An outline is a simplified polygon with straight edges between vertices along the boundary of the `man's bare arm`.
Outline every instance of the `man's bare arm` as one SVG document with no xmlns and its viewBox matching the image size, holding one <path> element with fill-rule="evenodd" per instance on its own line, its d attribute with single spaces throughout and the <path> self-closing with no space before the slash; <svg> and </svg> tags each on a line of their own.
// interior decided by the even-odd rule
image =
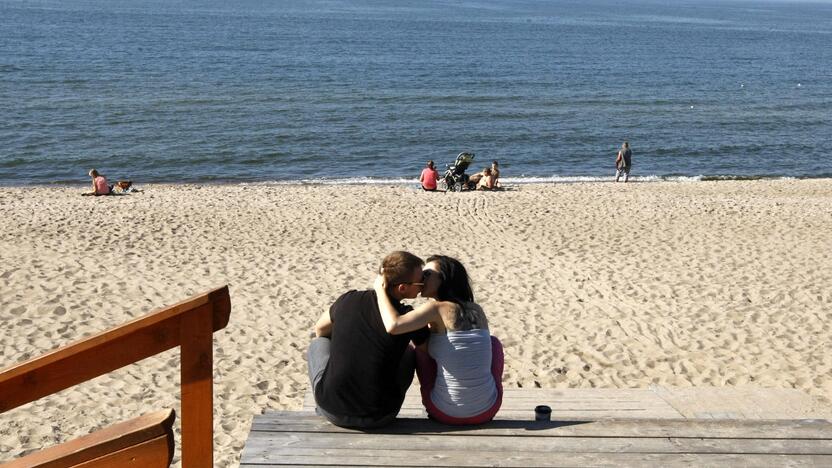
<svg viewBox="0 0 832 468">
<path fill-rule="evenodd" d="M 325 311 L 318 320 L 315 325 L 315 331 L 316 337 L 330 337 L 332 330 L 332 322 L 329 313 L 329 311 Z"/>
</svg>

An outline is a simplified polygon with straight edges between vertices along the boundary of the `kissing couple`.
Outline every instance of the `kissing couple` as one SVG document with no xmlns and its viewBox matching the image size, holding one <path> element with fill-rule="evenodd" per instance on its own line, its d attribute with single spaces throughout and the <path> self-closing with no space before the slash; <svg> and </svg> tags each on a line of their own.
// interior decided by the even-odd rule
<svg viewBox="0 0 832 468">
<path fill-rule="evenodd" d="M 395 251 L 383 259 L 372 290 L 350 290 L 340 296 L 315 324 L 315 337 L 310 344 L 307 355 L 309 376 L 319 414 L 337 426 L 360 428 L 378 428 L 393 422 L 400 410 L 415 371 L 420 382 L 422 401 L 430 418 L 449 425 L 480 424 L 491 420 L 500 408 L 502 400 L 503 349 L 499 340 L 491 335 L 485 313 L 475 301 L 467 272 L 459 260 L 437 254 L 424 260 L 408 252 Z M 413 299 L 420 295 L 431 300 L 415 309 L 400 302 L 405 299 Z"/>
</svg>

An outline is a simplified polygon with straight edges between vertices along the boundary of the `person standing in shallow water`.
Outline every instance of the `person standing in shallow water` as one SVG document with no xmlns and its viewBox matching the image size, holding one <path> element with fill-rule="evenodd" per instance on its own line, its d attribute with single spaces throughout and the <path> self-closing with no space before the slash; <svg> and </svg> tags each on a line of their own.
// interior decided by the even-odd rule
<svg viewBox="0 0 832 468">
<path fill-rule="evenodd" d="M 617 155 L 616 162 L 616 175 L 615 182 L 618 182 L 623 173 L 625 184 L 628 180 L 631 167 L 631 162 L 632 152 L 627 141 L 624 141 Z"/>
</svg>

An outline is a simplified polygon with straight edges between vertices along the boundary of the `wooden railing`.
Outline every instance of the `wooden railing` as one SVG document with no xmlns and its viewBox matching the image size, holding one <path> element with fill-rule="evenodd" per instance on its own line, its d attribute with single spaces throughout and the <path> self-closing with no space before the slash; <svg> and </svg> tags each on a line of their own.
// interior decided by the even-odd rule
<svg viewBox="0 0 832 468">
<path fill-rule="evenodd" d="M 213 466 L 213 366 L 212 333 L 227 326 L 230 314 L 230 300 L 227 285 L 209 292 L 197 295 L 179 303 L 156 311 L 112 329 L 57 349 L 41 356 L 0 371 L 0 413 L 22 405 L 178 346 L 181 347 L 181 401 L 182 463 L 185 468 L 208 468 Z M 8 465 L 32 466 L 12 462 Z"/>
</svg>

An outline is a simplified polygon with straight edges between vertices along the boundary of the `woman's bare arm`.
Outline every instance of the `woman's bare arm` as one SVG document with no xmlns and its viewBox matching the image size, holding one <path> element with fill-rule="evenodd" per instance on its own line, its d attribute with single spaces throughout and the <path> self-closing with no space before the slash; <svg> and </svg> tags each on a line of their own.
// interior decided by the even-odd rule
<svg viewBox="0 0 832 468">
<path fill-rule="evenodd" d="M 434 301 L 423 305 L 404 315 L 399 315 L 392 302 L 388 296 L 386 290 L 386 282 L 383 275 L 378 275 L 374 284 L 374 289 L 376 293 L 379 309 L 387 332 L 394 335 L 403 334 L 420 329 L 432 322 L 440 322 L 441 318 L 439 314 L 439 303 Z"/>
</svg>

